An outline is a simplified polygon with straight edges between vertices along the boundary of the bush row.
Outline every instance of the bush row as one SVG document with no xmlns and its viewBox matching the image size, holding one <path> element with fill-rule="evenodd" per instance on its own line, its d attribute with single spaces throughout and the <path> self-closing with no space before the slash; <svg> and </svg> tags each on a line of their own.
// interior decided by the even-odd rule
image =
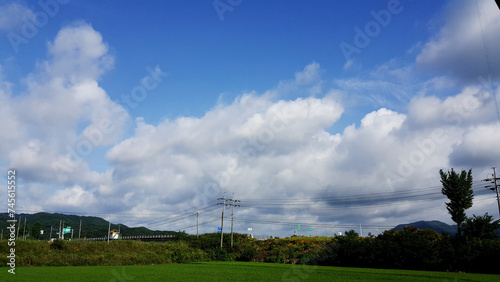
<svg viewBox="0 0 500 282">
<path fill-rule="evenodd" d="M 360 237 L 354 232 L 347 232 L 345 236 L 314 238 L 316 237 L 298 237 L 260 241 L 249 238 L 242 234 L 235 234 L 232 248 L 229 236 L 224 237 L 224 248 L 220 248 L 220 234 L 215 233 L 196 236 L 186 236 L 181 240 L 162 243 L 151 243 L 127 240 L 112 240 L 109 245 L 105 242 L 85 241 L 55 241 L 51 243 L 45 241 L 23 240 L 16 241 L 16 266 L 42 266 L 127 265 L 181 263 L 204 261 L 245 261 L 279 263 L 382 268 L 493 273 L 500 273 L 494 264 L 496 258 L 500 256 L 500 240 L 478 240 L 480 239 L 460 240 L 444 235 L 440 235 L 430 230 L 413 231 L 387 231 L 376 237 Z M 0 264 L 6 266 L 7 256 L 11 251 L 5 240 L 0 245 Z"/>
<path fill-rule="evenodd" d="M 268 262 L 309 264 L 331 266 L 382 268 L 423 270 L 446 271 L 457 271 L 487 273 L 500 273 L 500 269 L 496 266 L 496 260 L 500 255 L 500 239 L 458 239 L 445 235 L 439 235 L 431 230 L 420 230 L 415 232 L 403 231 L 387 231 L 376 237 L 359 237 L 354 232 L 347 236 L 338 236 L 327 240 L 315 241 L 310 241 L 298 239 L 294 240 L 286 239 L 262 242 L 256 246 L 258 253 L 256 260 Z"/>
</svg>

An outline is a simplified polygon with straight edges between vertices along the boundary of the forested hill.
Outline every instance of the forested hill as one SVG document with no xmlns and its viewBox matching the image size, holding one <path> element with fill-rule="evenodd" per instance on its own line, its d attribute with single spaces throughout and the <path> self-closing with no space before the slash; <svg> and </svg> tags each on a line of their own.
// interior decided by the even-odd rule
<svg viewBox="0 0 500 282">
<path fill-rule="evenodd" d="M 21 218 L 20 225 L 16 224 L 16 228 L 20 226 L 19 237 L 23 237 L 23 231 L 27 236 L 32 234 L 33 228 L 38 221 L 44 233 L 38 239 L 49 239 L 51 227 L 52 227 L 52 238 L 57 238 L 60 225 L 60 221 L 64 221 L 63 227 L 71 227 L 73 230 L 73 238 L 78 238 L 81 220 L 81 238 L 102 237 L 106 237 L 108 230 L 108 221 L 99 217 L 89 216 L 68 215 L 57 213 L 47 213 L 43 212 L 34 214 L 16 214 L 16 219 Z M 144 227 L 129 227 L 125 225 L 111 223 L 111 230 L 120 230 L 120 233 L 125 236 L 150 235 L 174 235 L 178 233 L 174 231 L 156 231 L 148 229 Z M 5 239 L 8 233 L 7 227 L 8 225 L 7 219 L 10 219 L 7 213 L 0 213 L 0 227 L 3 231 Z M 71 234 L 65 234 L 65 238 L 71 238 Z M 26 219 L 26 228 L 23 227 Z M 30 237 L 36 237 L 36 235 Z"/>
<path fill-rule="evenodd" d="M 411 223 L 398 225 L 392 229 L 390 230 L 404 230 L 405 225 L 406 226 L 411 226 L 415 227 L 419 229 L 429 229 L 433 230 L 438 233 L 441 234 L 445 233 L 451 235 L 455 235 L 457 231 L 457 226 L 455 225 L 449 225 L 440 221 L 434 220 L 432 221 L 419 221 Z"/>
</svg>

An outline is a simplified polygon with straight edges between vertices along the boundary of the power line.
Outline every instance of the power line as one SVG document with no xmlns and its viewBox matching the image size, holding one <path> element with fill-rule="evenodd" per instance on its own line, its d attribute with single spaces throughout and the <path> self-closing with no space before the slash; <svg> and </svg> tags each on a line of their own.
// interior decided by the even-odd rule
<svg viewBox="0 0 500 282">
<path fill-rule="evenodd" d="M 199 223 L 200 226 L 203 225 L 215 222 L 219 220 L 219 218 L 214 218 L 216 219 L 211 219 L 211 220 Z M 190 225 L 182 228 L 176 229 L 179 230 L 183 230 L 193 228 L 197 226 L 195 225 Z"/>
<path fill-rule="evenodd" d="M 231 221 L 231 247 L 233 247 L 233 229 L 234 213 L 234 207 L 237 206 L 239 207 L 241 205 L 237 205 L 234 203 L 240 202 L 242 201 L 234 199 L 234 193 L 233 192 L 233 197 L 231 200 L 230 198 L 232 208 Z"/>
<path fill-rule="evenodd" d="M 498 189 L 497 180 L 500 180 L 500 178 L 497 178 L 496 175 L 496 168 L 494 167 L 492 167 L 493 171 L 492 178 L 487 178 L 482 181 L 490 181 L 490 182 L 495 185 L 492 186 L 490 185 L 484 187 L 487 188 L 493 191 L 496 191 L 496 196 L 498 205 L 499 213 L 500 216 L 500 198 Z"/>
<path fill-rule="evenodd" d="M 197 233 L 196 234 L 198 238 L 199 235 L 198 228 L 198 224 L 199 212 L 196 212 L 196 220 L 197 224 L 196 225 L 197 229 Z"/>
<path fill-rule="evenodd" d="M 221 239 L 220 246 L 222 249 L 223 245 L 223 229 L 224 213 L 227 199 L 228 200 L 230 200 L 225 198 L 225 192 L 223 198 L 218 198 L 218 200 L 222 200 L 223 202 L 224 203 L 219 203 L 216 205 L 222 205 L 223 207 L 222 215 L 221 220 Z"/>
<path fill-rule="evenodd" d="M 235 203 L 241 202 L 239 201 L 241 200 L 234 199 L 234 194 L 233 192 L 233 197 L 229 199 L 225 198 L 225 192 L 223 198 L 218 198 L 219 201 L 223 201 L 222 203 L 218 203 L 218 205 L 222 205 L 223 207 L 221 223 L 221 248 L 223 245 L 223 231 L 224 233 L 223 226 L 224 214 L 225 210 L 225 206 L 230 206 L 232 207 L 231 220 L 231 248 L 233 245 L 233 232 L 234 212 L 234 207 L 239 207 L 240 205 Z M 225 203 L 228 202 L 230 203 Z"/>
<path fill-rule="evenodd" d="M 387 208 L 398 206 L 397 210 L 406 213 L 415 210 L 443 209 L 443 207 L 434 203 L 444 198 L 441 192 L 441 185 L 409 189 L 371 193 L 361 193 L 337 196 L 333 193 L 339 193 L 344 190 L 336 190 L 332 193 L 324 193 L 324 197 L 304 198 L 282 198 L 244 199 L 242 203 L 234 198 L 228 199 L 224 197 L 208 201 L 202 206 L 192 211 L 188 210 L 167 215 L 158 213 L 131 213 L 127 212 L 107 213 L 85 213 L 101 215 L 132 215 L 136 218 L 141 218 L 141 222 L 150 228 L 173 224 L 173 227 L 178 227 L 191 220 L 195 210 L 197 215 L 197 234 L 199 234 L 198 226 L 212 222 L 213 220 L 200 223 L 198 219 L 199 215 L 203 214 L 205 218 L 210 218 L 217 213 L 217 205 L 223 205 L 223 212 L 221 220 L 221 245 L 223 241 L 223 224 L 225 213 L 225 206 L 232 206 L 231 233 L 232 240 L 235 221 L 235 214 L 234 207 L 240 206 L 245 208 L 245 212 L 254 209 L 261 211 L 267 211 L 268 215 L 285 213 L 289 214 L 297 208 L 301 210 L 317 214 L 322 221 L 335 220 L 331 211 L 365 209 L 371 209 L 370 216 L 380 216 L 388 213 Z M 472 186 L 475 196 L 482 196 L 488 193 L 484 186 L 484 182 L 474 181 Z M 346 217 L 346 213 L 334 213 L 338 216 Z M 490 201 L 491 199 L 478 200 L 474 202 Z M 496 196 L 499 203 L 499 214 L 500 212 L 500 197 Z M 18 209 L 22 211 L 33 211 L 30 209 Z M 75 212 L 58 211 L 63 214 Z M 223 200 L 222 204 L 214 202 Z M 413 208 L 418 204 L 422 204 L 417 208 Z M 355 191 L 360 189 L 349 188 Z M 242 222 L 240 218 L 236 223 Z M 493 178 L 498 179 L 495 174 Z"/>
</svg>

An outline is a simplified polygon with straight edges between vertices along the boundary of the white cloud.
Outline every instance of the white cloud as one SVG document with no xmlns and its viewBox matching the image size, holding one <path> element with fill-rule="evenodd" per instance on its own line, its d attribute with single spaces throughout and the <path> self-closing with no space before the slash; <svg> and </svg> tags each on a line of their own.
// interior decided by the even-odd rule
<svg viewBox="0 0 500 282">
<path fill-rule="evenodd" d="M 340 117 L 342 109 L 336 102 L 327 97 L 320 99 L 312 98 L 272 102 L 269 97 L 263 96 L 243 95 L 230 105 L 217 107 L 201 118 L 180 118 L 174 121 L 165 121 L 157 126 L 147 125 L 142 120 L 138 120 L 136 135 L 117 145 L 109 151 L 108 158 L 117 168 L 115 175 L 125 176 L 137 163 L 150 164 L 154 166 L 145 165 L 136 170 L 136 174 L 159 175 L 151 189 L 160 189 L 157 184 L 161 179 L 168 180 L 168 190 L 175 193 L 176 190 L 192 193 L 194 187 L 202 187 L 211 178 L 210 174 L 216 175 L 227 170 L 234 172 L 230 167 L 234 164 L 238 170 L 249 169 L 244 173 L 262 175 L 261 169 L 252 173 L 254 165 L 261 162 L 265 164 L 273 160 L 268 158 L 269 155 L 283 155 L 283 161 L 299 147 L 317 140 L 315 136 L 323 134 L 323 128 L 328 127 Z M 222 185 L 229 187 L 235 187 L 241 177 L 241 173 Z M 136 185 L 144 186 L 145 181 L 140 181 Z M 252 179 L 253 184 L 258 185 L 258 179 Z M 128 172 L 121 173 L 122 169 Z"/>
<path fill-rule="evenodd" d="M 12 31 L 18 29 L 23 23 L 23 21 L 33 21 L 34 13 L 27 7 L 21 4 L 17 3 L 9 3 L 0 7 L 0 30 L 7 31 Z"/>
<path fill-rule="evenodd" d="M 0 120 L 3 120 L 0 123 L 0 132 L 5 133 L 0 135 L 0 142 L 3 146 L 0 146 L 0 158 L 5 159 L 9 152 L 9 149 L 16 145 L 16 144 L 23 136 L 22 132 L 19 131 L 20 126 L 20 121 L 12 118 L 16 114 L 15 109 L 11 107 L 11 103 L 10 101 L 11 97 L 7 94 L 0 87 Z"/>
<path fill-rule="evenodd" d="M 268 96 L 284 98 L 282 97 L 290 97 L 294 95 L 297 97 L 303 96 L 306 93 L 313 96 L 322 93 L 322 82 L 320 74 L 320 65 L 314 61 L 312 64 L 306 65 L 302 71 L 295 72 L 295 78 L 292 80 L 284 80 L 280 81 L 276 87 L 267 91 L 264 95 Z"/>
<path fill-rule="evenodd" d="M 495 144 L 498 139 L 498 122 L 496 113 L 495 100 L 492 96 L 495 95 L 500 99 L 500 93 L 498 88 L 493 92 L 487 91 L 483 88 L 472 86 L 464 88 L 462 92 L 454 96 L 450 96 L 443 100 L 433 96 L 415 98 L 409 106 L 409 126 L 416 129 L 429 128 L 441 128 L 445 129 L 452 146 L 449 150 L 449 162 L 451 166 L 472 167 L 486 167 L 495 165 L 497 158 L 498 146 Z"/>
<path fill-rule="evenodd" d="M 21 93 L 12 93 L 11 82 L 0 81 L 0 117 L 3 121 L 0 125 L 0 130 L 5 133 L 0 138 L 2 145 L 0 152 L 0 158 L 11 167 L 18 169 L 27 185 L 44 184 L 40 186 L 47 190 L 42 197 L 35 197 L 35 193 L 26 195 L 23 206 L 38 206 L 59 188 L 69 186 L 80 187 L 57 192 L 58 197 L 62 195 L 68 198 L 71 193 L 88 186 L 109 185 L 110 171 L 101 173 L 91 170 L 87 161 L 89 156 L 98 148 L 115 143 L 123 132 L 123 128 L 128 118 L 121 106 L 111 101 L 104 90 L 98 86 L 97 79 L 112 66 L 112 59 L 107 53 L 107 48 L 100 34 L 85 24 L 80 23 L 63 28 L 53 41 L 49 43 L 49 59 L 40 62 L 37 69 L 25 78 L 16 89 L 26 86 Z M 87 192 L 79 194 L 84 200 Z M 77 199 L 69 197 L 72 202 Z M 54 205 L 58 202 L 49 202 Z"/>
<path fill-rule="evenodd" d="M 96 201 L 95 197 L 91 192 L 87 191 L 82 187 L 76 184 L 75 186 L 60 190 L 59 190 L 49 199 L 47 203 L 48 205 L 59 206 L 79 210 L 83 207 L 88 207 L 93 205 Z"/>
<path fill-rule="evenodd" d="M 463 127 L 480 123 L 496 121 L 496 111 L 494 95 L 498 97 L 500 93 L 494 94 L 486 89 L 475 86 L 465 87 L 461 92 L 454 96 L 450 96 L 442 100 L 435 96 L 427 96 L 414 98 L 409 106 L 409 114 L 413 126 L 427 126 L 450 125 Z"/>
<path fill-rule="evenodd" d="M 407 115 L 383 108 L 365 115 L 358 128 L 349 125 L 342 134 L 333 135 L 324 130 L 340 118 L 342 107 L 330 97 L 273 101 L 269 96 L 243 95 L 229 105 L 219 105 L 201 118 L 179 118 L 172 121 L 166 120 L 156 126 L 149 125 L 139 118 L 135 135 L 112 148 L 107 157 L 114 165 L 113 181 L 122 194 L 132 194 L 125 203 L 139 212 L 145 205 L 154 210 L 184 211 L 202 206 L 220 196 L 224 191 L 234 192 L 238 199 L 302 199 L 365 194 L 401 193 L 436 185 L 438 179 L 437 170 L 451 166 L 449 158 L 468 131 L 468 124 L 484 117 L 474 115 L 486 106 L 482 104 L 457 124 L 446 124 L 441 111 L 475 96 L 477 92 L 467 90 L 443 101 L 435 97 L 423 97 L 410 102 L 411 112 Z M 374 216 L 376 222 L 388 224 L 392 220 L 404 218 L 408 221 L 421 219 L 422 213 L 413 213 L 421 203 L 409 202 L 405 204 L 380 206 L 367 211 L 347 208 L 335 212 L 338 220 L 365 221 Z M 285 206 L 274 209 L 273 214 L 293 218 L 305 216 L 323 221 L 333 220 L 331 215 L 313 206 L 291 209 Z M 243 211 L 257 217 L 274 217 L 266 211 Z M 317 199 L 317 204 L 327 209 L 333 207 Z M 423 120 L 417 113 L 421 109 L 428 109 L 422 116 L 429 117 Z M 435 207 L 436 202 L 429 200 L 425 204 Z M 150 195 L 165 195 L 153 199 Z M 426 107 L 435 103 L 435 109 Z M 439 218 L 446 221 L 446 215 Z"/>
<path fill-rule="evenodd" d="M 319 73 L 320 65 L 317 63 L 314 63 L 307 65 L 302 72 L 296 72 L 295 75 L 295 80 L 299 85 L 302 84 L 308 84 L 315 81 L 319 79 Z"/>
<path fill-rule="evenodd" d="M 82 23 L 63 28 L 49 45 L 49 58 L 39 64 L 38 69 L 25 79 L 26 89 L 22 95 L 12 93 L 8 82 L 0 83 L 0 118 L 8 122 L 0 124 L 1 132 L 14 131 L 9 136 L 1 135 L 0 158 L 23 173 L 23 179 L 33 192 L 43 188 L 47 193 L 34 192 L 23 197 L 24 205 L 51 210 L 74 210 L 113 213 L 125 211 L 137 214 L 123 223 L 134 225 L 148 213 L 183 214 L 207 207 L 211 208 L 208 220 L 216 219 L 220 212 L 210 207 L 223 192 L 235 192 L 235 198 L 248 200 L 238 211 L 248 219 L 297 221 L 306 218 L 311 221 L 339 223 L 363 222 L 386 225 L 423 219 L 448 219 L 445 210 L 436 217 L 433 212 L 420 210 L 442 204 L 442 199 L 414 202 L 410 196 L 439 185 L 437 170 L 455 165 L 465 166 L 475 164 L 487 165 L 499 156 L 495 155 L 499 131 L 493 95 L 500 97 L 500 90 L 470 86 L 448 97 L 431 94 L 454 84 L 447 77 L 439 76 L 420 83 L 411 78 L 412 66 L 399 68 L 391 64 L 379 67 L 368 80 L 358 79 L 336 80 L 344 96 L 374 100 L 376 108 L 359 119 L 360 125 L 350 125 L 334 134 L 328 130 L 339 121 L 345 110 L 339 99 L 339 89 L 325 91 L 319 64 L 313 63 L 296 73 L 294 79 L 279 82 L 276 87 L 261 94 L 253 92 L 241 95 L 229 104 L 218 103 L 202 117 L 180 117 L 150 125 L 141 117 L 136 118 L 135 132 L 124 140 L 121 133 L 128 119 L 121 107 L 112 101 L 98 82 L 104 72 L 112 67 L 112 59 L 100 34 L 88 25 Z M 111 146 L 106 155 L 111 167 L 103 173 L 92 170 L 87 155 L 104 146 Z M 395 101 L 403 102 L 408 111 L 387 107 Z M 272 199 L 295 200 L 289 205 L 274 205 Z M 162 229 L 174 229 L 181 226 L 148 222 Z M 406 201 L 388 199 L 387 195 L 410 195 Z M 408 94 L 415 88 L 420 95 L 407 102 Z M 376 204 L 366 207 L 352 207 L 357 202 Z M 103 128 L 103 121 L 110 123 L 115 129 Z M 299 93 L 298 97 L 285 98 L 290 92 Z M 410 84 L 411 89 L 399 89 L 402 84 Z M 249 199 L 257 199 L 263 207 L 257 205 Z M 275 226 L 276 233 L 283 228 Z M 353 198 L 365 194 L 363 199 Z"/>
<path fill-rule="evenodd" d="M 488 125 L 483 124 L 474 126 L 464 134 L 463 142 L 458 146 L 450 156 L 450 159 L 453 164 L 461 166 L 472 166 L 481 167 L 496 166 L 500 157 L 500 150 L 499 146 L 500 134 L 500 121 L 499 123 L 487 124 Z"/>
<path fill-rule="evenodd" d="M 354 61 L 353 60 L 350 60 L 346 61 L 346 62 L 343 67 L 344 70 L 348 70 L 349 69 L 354 65 Z"/>
<path fill-rule="evenodd" d="M 394 107 L 408 101 L 410 96 L 412 93 L 412 89 L 407 85 L 402 84 L 389 78 L 381 79 L 376 76 L 372 79 L 351 78 L 345 79 L 335 79 L 334 81 L 338 88 L 340 88 L 343 92 L 348 93 L 346 96 L 347 103 L 358 106 L 361 105 L 368 105 L 375 108 L 386 107 Z"/>
<path fill-rule="evenodd" d="M 461 81 L 466 83 L 477 82 L 478 76 L 482 75 L 487 76 L 492 73 L 497 79 L 500 72 L 500 57 L 497 51 L 500 41 L 500 14 L 494 1 L 453 1 L 448 8 L 448 12 L 445 24 L 440 30 L 437 35 L 426 43 L 421 52 L 416 58 L 417 66 L 423 70 L 436 70 L 443 73 L 451 73 Z"/>
<path fill-rule="evenodd" d="M 102 40 L 101 34 L 95 31 L 90 25 L 80 22 L 61 30 L 57 35 L 53 43 L 48 44 L 49 53 L 52 57 L 50 62 L 46 62 L 45 67 L 47 74 L 54 78 L 61 78 L 71 82 L 76 83 L 86 80 L 98 80 L 102 74 L 113 66 L 113 58 L 107 54 L 108 48 Z"/>
</svg>

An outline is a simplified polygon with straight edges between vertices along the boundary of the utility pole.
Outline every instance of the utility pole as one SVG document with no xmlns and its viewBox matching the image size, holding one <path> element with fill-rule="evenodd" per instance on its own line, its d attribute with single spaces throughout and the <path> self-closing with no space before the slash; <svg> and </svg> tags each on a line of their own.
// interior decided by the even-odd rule
<svg viewBox="0 0 500 282">
<path fill-rule="evenodd" d="M 23 231 L 23 239 L 25 239 L 26 224 L 26 218 L 27 220 L 26 216 L 25 219 Z"/>
<path fill-rule="evenodd" d="M 22 221 L 21 215 L 19 218 L 19 223 L 17 233 L 16 238 L 19 238 L 19 232 L 21 224 L 22 225 L 21 221 Z"/>
<path fill-rule="evenodd" d="M 51 226 L 49 238 L 49 240 L 52 239 L 52 231 L 53 227 Z"/>
<path fill-rule="evenodd" d="M 226 204 L 226 200 L 229 200 L 225 198 L 225 192 L 223 198 L 218 198 L 218 200 L 222 200 L 223 202 L 224 203 L 219 203 L 216 205 L 222 205 L 223 207 L 221 222 L 221 239 L 220 246 L 222 249 L 223 245 L 223 229 L 224 213 Z"/>
<path fill-rule="evenodd" d="M 81 233 L 82 219 L 80 220 L 79 233 L 78 238 L 81 238 Z"/>
<path fill-rule="evenodd" d="M 64 220 L 62 220 L 61 231 L 60 235 L 61 234 L 62 241 L 63 239 L 64 241 Z"/>
<path fill-rule="evenodd" d="M 233 247 L 233 229 L 234 213 L 234 207 L 237 206 L 241 206 L 239 205 L 235 205 L 235 202 L 240 202 L 239 200 L 235 200 L 234 197 L 234 193 L 233 192 L 233 197 L 231 200 L 230 198 L 232 208 L 232 212 L 231 217 L 232 215 L 231 222 L 231 247 Z"/>
<path fill-rule="evenodd" d="M 497 200 L 499 212 L 499 217 L 500 215 L 500 198 L 498 189 L 497 180 L 500 180 L 500 178 L 497 178 L 496 175 L 496 168 L 494 167 L 492 167 L 493 171 L 493 178 L 487 178 L 482 181 L 491 181 L 492 184 L 494 184 L 493 186 L 489 185 L 484 187 L 496 192 Z"/>
<path fill-rule="evenodd" d="M 109 220 L 108 232 L 107 237 L 107 243 L 109 244 L 110 226 L 111 224 Z"/>
<path fill-rule="evenodd" d="M 61 239 L 61 232 L 62 220 L 60 220 L 60 224 L 59 229 L 58 239 Z"/>
<path fill-rule="evenodd" d="M 199 214 L 200 213 L 196 212 L 197 223 L 196 227 L 197 225 L 197 238 L 199 236 L 198 229 L 198 220 Z"/>
</svg>

